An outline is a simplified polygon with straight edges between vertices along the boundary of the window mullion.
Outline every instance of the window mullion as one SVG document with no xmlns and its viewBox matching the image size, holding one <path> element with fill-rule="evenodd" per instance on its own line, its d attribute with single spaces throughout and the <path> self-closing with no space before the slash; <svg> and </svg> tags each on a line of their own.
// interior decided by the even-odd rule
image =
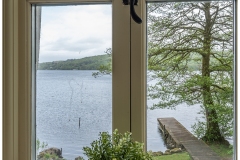
<svg viewBox="0 0 240 160">
<path fill-rule="evenodd" d="M 113 77 L 113 113 L 112 111 L 113 117 L 113 130 L 117 128 L 121 132 L 130 131 L 130 109 L 129 111 L 130 105 L 130 64 L 130 30 L 129 25 L 130 27 L 129 15 L 130 17 L 129 10 L 129 6 L 123 6 L 121 1 L 113 1 L 113 53 L 112 57 Z"/>
<path fill-rule="evenodd" d="M 143 22 L 141 24 L 137 24 L 134 20 L 131 20 L 131 130 L 133 134 L 134 139 L 140 142 L 144 142 L 146 145 L 146 133 L 145 135 L 146 129 L 146 124 L 145 126 L 146 120 L 146 115 L 145 117 L 146 111 L 145 112 L 146 104 L 146 93 L 146 86 L 145 88 L 146 80 L 146 73 L 145 75 L 146 61 L 145 53 L 146 47 L 145 43 L 146 39 L 145 37 L 146 35 L 146 18 L 145 20 L 146 15 L 145 10 L 146 12 L 146 5 L 145 1 L 139 1 L 137 6 L 135 6 L 135 10 L 137 14 L 141 18 Z"/>
</svg>

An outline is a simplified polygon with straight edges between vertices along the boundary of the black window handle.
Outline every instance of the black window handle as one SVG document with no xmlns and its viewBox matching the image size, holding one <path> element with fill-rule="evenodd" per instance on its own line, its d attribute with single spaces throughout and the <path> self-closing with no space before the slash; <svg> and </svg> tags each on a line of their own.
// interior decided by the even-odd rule
<svg viewBox="0 0 240 160">
<path fill-rule="evenodd" d="M 130 13 L 133 19 L 136 23 L 141 24 L 142 22 L 141 18 L 136 14 L 134 7 L 134 5 L 137 5 L 138 1 L 139 0 L 130 0 Z M 129 5 L 129 0 L 123 0 L 123 4 L 125 5 Z"/>
</svg>

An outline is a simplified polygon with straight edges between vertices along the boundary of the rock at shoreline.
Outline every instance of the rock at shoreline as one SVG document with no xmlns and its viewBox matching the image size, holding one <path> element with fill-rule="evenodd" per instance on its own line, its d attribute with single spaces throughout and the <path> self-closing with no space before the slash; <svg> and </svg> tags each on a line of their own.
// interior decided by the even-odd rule
<svg viewBox="0 0 240 160">
<path fill-rule="evenodd" d="M 172 154 L 168 151 L 164 151 L 166 152 L 162 154 L 164 155 L 170 155 Z"/>
<path fill-rule="evenodd" d="M 76 157 L 75 160 L 84 160 L 83 157 L 79 156 L 80 157 Z"/>
<path fill-rule="evenodd" d="M 152 152 L 152 155 L 155 156 L 159 156 L 163 155 L 163 152 L 159 151 L 155 152 Z"/>
<path fill-rule="evenodd" d="M 41 151 L 37 157 L 37 160 L 43 160 L 47 158 L 47 157 L 51 158 L 55 157 L 53 158 L 58 158 L 59 160 L 63 158 L 62 155 L 61 150 L 57 148 L 51 148 Z"/>
<path fill-rule="evenodd" d="M 169 155 L 176 153 L 178 153 L 182 152 L 182 149 L 180 148 L 174 148 L 172 149 L 167 149 L 164 153 L 160 151 L 156 152 L 151 152 L 152 154 L 152 156 L 156 156 Z"/>
<path fill-rule="evenodd" d="M 182 149 L 180 148 L 173 148 L 175 149 L 171 149 L 170 152 L 171 153 L 177 153 L 182 152 Z"/>
</svg>

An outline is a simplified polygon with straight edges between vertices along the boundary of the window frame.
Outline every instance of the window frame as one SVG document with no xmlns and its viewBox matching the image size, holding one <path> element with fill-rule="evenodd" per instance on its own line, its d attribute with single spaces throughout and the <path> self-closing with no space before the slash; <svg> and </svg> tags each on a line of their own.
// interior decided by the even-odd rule
<svg viewBox="0 0 240 160">
<path fill-rule="evenodd" d="M 3 93 L 3 159 L 10 160 L 30 160 L 31 158 L 31 106 L 32 101 L 31 74 L 32 74 L 31 67 L 31 4 L 74 4 L 89 3 L 112 2 L 113 8 L 113 57 L 113 96 L 113 112 L 113 129 L 117 127 L 120 132 L 131 131 L 135 140 L 146 143 L 146 72 L 146 17 L 146 2 L 152 0 L 147 0 L 139 1 L 135 9 L 138 15 L 142 18 L 143 22 L 141 25 L 137 24 L 131 19 L 129 6 L 123 6 L 120 0 L 30 0 L 3 0 Z M 235 113 L 235 133 L 237 136 L 238 130 L 237 126 L 238 122 L 237 114 L 238 110 L 236 108 Z M 238 51 L 235 47 L 236 52 L 235 67 L 235 73 L 238 72 Z M 236 0 L 236 17 L 240 17 L 237 11 L 239 4 Z M 237 95 L 238 87 L 237 83 L 235 83 L 235 95 Z M 237 159 L 237 144 L 235 144 L 235 159 Z M 240 45 L 235 34 L 236 46 Z M 235 20 L 236 34 L 238 26 L 237 20 Z M 235 82 L 238 80 L 238 73 L 235 77 Z M 239 105 L 236 100 L 235 106 Z"/>
</svg>

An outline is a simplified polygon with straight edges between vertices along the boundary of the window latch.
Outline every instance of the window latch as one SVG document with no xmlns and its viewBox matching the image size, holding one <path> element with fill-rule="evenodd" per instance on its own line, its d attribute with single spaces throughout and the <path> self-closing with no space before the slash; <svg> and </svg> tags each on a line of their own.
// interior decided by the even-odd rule
<svg viewBox="0 0 240 160">
<path fill-rule="evenodd" d="M 136 23 L 141 24 L 142 22 L 141 18 L 136 14 L 134 7 L 134 5 L 137 5 L 138 1 L 139 0 L 122 0 L 124 5 L 129 5 L 130 3 L 130 12 L 131 16 Z"/>
</svg>

